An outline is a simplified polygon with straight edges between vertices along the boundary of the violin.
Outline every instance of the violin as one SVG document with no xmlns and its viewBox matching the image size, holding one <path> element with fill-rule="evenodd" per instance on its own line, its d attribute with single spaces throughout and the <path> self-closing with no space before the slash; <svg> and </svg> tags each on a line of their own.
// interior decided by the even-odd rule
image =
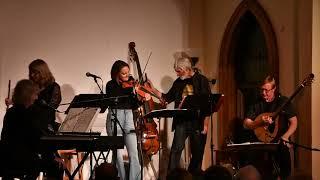
<svg viewBox="0 0 320 180">
<path fill-rule="evenodd" d="M 123 88 L 134 88 L 136 93 L 141 97 L 146 99 L 147 101 L 151 99 L 147 97 L 149 95 L 153 97 L 158 99 L 161 103 L 163 102 L 162 98 L 158 97 L 157 95 L 153 93 L 151 88 L 148 86 L 144 84 L 140 84 L 131 76 L 130 76 L 128 81 L 121 82 L 122 89 Z"/>
<path fill-rule="evenodd" d="M 131 88 L 136 86 L 136 83 L 133 77 L 131 76 L 130 76 L 128 81 L 120 81 L 120 83 L 123 89 L 124 88 Z"/>
</svg>

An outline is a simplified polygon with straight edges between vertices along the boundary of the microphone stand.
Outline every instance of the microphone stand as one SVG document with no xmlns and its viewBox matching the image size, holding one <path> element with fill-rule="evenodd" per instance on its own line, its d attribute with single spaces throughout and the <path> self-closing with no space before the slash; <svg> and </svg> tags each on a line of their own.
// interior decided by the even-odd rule
<svg viewBox="0 0 320 180">
<path fill-rule="evenodd" d="M 111 116 L 114 118 L 111 118 L 111 121 L 113 121 L 113 136 L 116 137 L 117 135 L 117 124 L 118 124 L 122 132 L 123 136 L 123 138 L 124 138 L 126 134 L 117 117 L 117 109 L 112 109 L 112 107 L 109 107 L 111 111 Z M 113 149 L 112 156 L 112 161 L 115 166 L 116 166 L 117 162 L 117 149 Z M 115 107 L 118 103 L 118 98 L 116 98 L 114 102 Z"/>
<path fill-rule="evenodd" d="M 214 157 L 213 159 L 214 154 L 213 156 L 214 152 L 213 154 L 214 149 L 213 136 L 213 113 L 215 112 L 211 112 L 210 117 L 210 119 L 211 123 L 210 121 L 211 131 L 210 143 L 211 159 L 211 164 L 213 167 Z M 210 93 L 209 98 L 210 107 L 210 111 L 212 111 L 213 107 L 213 103 L 212 100 L 213 102 L 211 95 L 213 93 Z M 211 82 L 211 88 L 209 89 L 212 89 L 212 86 L 216 83 L 216 79 L 213 79 L 209 82 Z"/>
<path fill-rule="evenodd" d="M 211 112 L 210 119 L 211 123 L 210 121 L 211 131 L 210 145 L 211 155 L 211 164 L 213 167 L 213 160 L 214 162 L 213 153 L 214 149 L 213 136 L 213 113 L 215 112 Z M 214 109 L 213 108 L 213 102 L 211 101 L 211 97 L 210 100 L 210 110 Z"/>
<path fill-rule="evenodd" d="M 98 87 L 100 91 L 100 94 L 103 94 L 103 90 L 102 89 L 98 83 L 97 81 L 97 77 L 94 77 L 94 80 Z"/>
</svg>

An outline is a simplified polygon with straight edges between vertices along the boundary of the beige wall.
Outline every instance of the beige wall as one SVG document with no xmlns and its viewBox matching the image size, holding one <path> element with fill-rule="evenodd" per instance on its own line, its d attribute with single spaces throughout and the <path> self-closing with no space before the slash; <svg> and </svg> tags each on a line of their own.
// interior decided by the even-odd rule
<svg viewBox="0 0 320 180">
<path fill-rule="evenodd" d="M 136 41 L 136 49 L 140 58 L 141 67 L 145 65 L 148 55 L 153 52 L 146 71 L 156 86 L 165 91 L 169 88 L 168 80 L 176 78 L 172 67 L 173 61 L 173 53 L 178 50 L 184 50 L 186 39 L 183 32 L 188 32 L 188 23 L 185 15 L 188 11 L 188 2 L 165 0 L 167 1 L 148 1 L 144 0 L 134 1 L 118 1 L 114 0 L 106 1 L 99 0 L 90 2 L 83 0 L 75 1 L 71 0 L 61 1 L 54 1 L 32 0 L 28 1 L 18 0 L 1 0 L 0 5 L 0 21 L 2 25 L 0 31 L 0 65 L 1 69 L 0 76 L 1 87 L 0 102 L 2 102 L 6 96 L 7 81 L 11 78 L 13 86 L 20 78 L 27 78 L 27 66 L 34 58 L 42 58 L 47 61 L 60 86 L 66 85 L 73 90 L 75 94 L 82 93 L 97 93 L 98 89 L 92 79 L 85 77 L 87 71 L 101 76 L 106 83 L 110 78 L 109 74 L 112 63 L 117 59 L 127 59 L 129 41 Z M 0 113 L 2 118 L 5 108 L 2 104 L 0 104 Z"/>
<path fill-rule="evenodd" d="M 315 72 L 317 65 L 314 58 L 313 63 L 311 63 L 311 55 L 312 39 L 316 38 L 316 36 L 311 34 L 312 18 L 312 1 L 294 0 L 284 0 L 280 1 L 276 0 L 260 0 L 259 2 L 265 10 L 269 17 L 273 26 L 278 41 L 279 57 L 279 75 L 280 91 L 285 95 L 290 96 L 305 76 L 312 72 Z M 228 0 L 224 1 L 214 0 L 207 0 L 205 4 L 205 36 L 204 40 L 205 46 L 205 72 L 210 76 L 218 78 L 218 83 L 215 88 L 219 91 L 219 79 L 218 75 L 219 53 L 222 38 L 227 24 L 233 12 L 241 1 L 234 1 Z M 297 105 L 300 122 L 299 126 L 305 127 L 304 119 L 311 119 L 311 102 L 310 87 L 293 101 Z M 217 118 L 215 128 L 219 128 L 219 121 L 224 121 Z M 313 172 L 315 179 L 320 176 Z M 316 18 L 313 20 L 319 22 L 319 18 Z M 312 99 L 315 95 L 314 89 L 313 91 Z M 316 127 L 313 123 L 312 126 L 317 131 Z M 315 17 L 319 17 L 318 14 L 313 16 Z M 303 157 L 301 157 L 300 161 L 303 161 Z M 315 140 L 312 144 L 316 145 Z M 317 164 L 314 160 L 314 165 Z M 315 116 L 314 112 L 312 115 Z M 314 118 L 312 118 L 314 123 Z M 310 172 L 310 170 L 305 171 Z"/>
<path fill-rule="evenodd" d="M 281 83 L 280 89 L 284 95 L 290 95 L 289 93 L 293 91 L 294 85 L 294 42 L 294 38 L 293 37 L 295 32 L 293 27 L 295 26 L 294 11 L 294 1 L 290 0 L 279 1 L 275 0 L 274 1 L 267 0 L 263 1 L 258 1 L 268 14 L 272 24 L 273 24 L 279 47 L 280 84 Z M 219 82 L 218 71 L 220 47 L 223 35 L 228 22 L 230 19 L 234 11 L 240 3 L 242 1 L 235 1 L 229 0 L 225 1 L 211 0 L 207 0 L 205 7 L 206 8 L 205 21 L 205 73 L 209 76 L 217 78 L 217 84 L 214 90 L 219 92 Z M 219 128 L 219 121 L 224 121 L 218 117 L 215 120 L 215 125 L 214 132 L 217 132 L 215 128 Z M 215 145 L 217 143 L 215 137 Z M 287 11 L 284 13 L 283 9 Z"/>
<path fill-rule="evenodd" d="M 214 78 L 217 79 L 217 84 L 213 86 L 212 91 L 215 93 L 224 93 L 219 91 L 218 63 L 219 54 L 220 46 L 225 28 L 226 28 L 228 21 L 239 2 L 231 0 L 220 1 L 216 0 L 206 0 L 204 7 L 204 28 L 204 54 L 205 58 L 204 67 L 204 72 L 210 79 Z M 218 118 L 216 113 L 213 117 L 213 130 L 209 131 L 206 147 L 204 158 L 207 160 L 203 162 L 203 168 L 209 167 L 211 164 L 210 160 L 211 156 L 210 140 L 212 135 L 214 149 L 218 149 L 217 138 L 217 128 L 219 128 L 219 122 L 224 120 Z"/>
<path fill-rule="evenodd" d="M 218 72 L 220 44 L 227 24 L 233 12 L 242 0 L 166 0 L 156 1 L 140 0 L 136 1 L 98 0 L 89 2 L 85 0 L 46 1 L 40 0 L 0 0 L 0 21 L 2 25 L 0 31 L 0 118 L 4 115 L 5 107 L 2 103 L 7 93 L 7 83 L 10 78 L 14 87 L 17 80 L 27 77 L 27 66 L 34 58 L 42 58 L 47 61 L 63 91 L 63 102 L 69 102 L 75 94 L 84 93 L 98 93 L 98 89 L 92 79 L 85 77 L 85 73 L 89 71 L 103 77 L 104 82 L 108 81 L 110 68 L 115 59 L 127 59 L 128 42 L 135 41 L 137 45 L 136 49 L 139 55 L 142 67 L 146 63 L 148 55 L 153 52 L 147 70 L 148 75 L 155 85 L 166 92 L 175 78 L 172 66 L 174 51 L 186 50 L 190 55 L 200 57 L 199 64 L 206 76 L 218 79 L 217 83 L 213 88 L 214 92 L 219 92 L 219 81 Z M 260 0 L 259 2 L 266 11 L 274 27 L 279 47 L 280 87 L 281 92 L 286 95 L 290 94 L 306 74 L 312 70 L 319 77 L 319 40 L 319 7 L 319 0 L 314 0 L 313 29 L 313 35 L 311 31 L 311 0 Z M 312 130 L 313 135 L 312 144 L 316 147 L 320 142 L 316 139 L 319 125 L 315 119 L 319 119 L 317 112 L 319 97 L 316 93 L 319 88 L 315 82 L 312 88 L 312 117 L 313 121 Z M 208 138 L 203 167 L 207 168 L 210 164 L 210 133 Z M 313 176 L 320 179 L 319 174 L 314 167 L 320 163 L 318 154 L 313 153 Z M 214 126 L 213 133 L 214 145 L 217 141 L 216 134 L 220 119 L 214 114 Z M 302 117 L 307 117 L 309 106 L 303 106 Z M 102 114 L 97 126 L 103 127 L 105 118 Z M 311 34 L 313 40 L 313 53 L 311 59 Z M 170 128 L 171 121 L 166 127 Z M 170 138 L 167 146 L 171 145 Z M 168 136 L 172 137 L 171 131 Z"/>
</svg>

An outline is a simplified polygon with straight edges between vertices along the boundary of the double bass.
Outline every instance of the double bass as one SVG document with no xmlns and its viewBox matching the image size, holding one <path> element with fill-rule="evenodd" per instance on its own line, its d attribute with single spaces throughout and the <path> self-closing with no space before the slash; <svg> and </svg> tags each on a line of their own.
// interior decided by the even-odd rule
<svg viewBox="0 0 320 180">
<path fill-rule="evenodd" d="M 137 129 L 140 130 L 141 135 L 142 139 L 142 149 L 145 154 L 146 152 L 146 155 L 151 156 L 155 154 L 159 151 L 160 146 L 158 130 L 157 129 L 157 125 L 151 117 L 151 119 L 145 118 L 142 116 L 154 109 L 154 102 L 151 98 L 143 104 L 139 111 L 139 117 L 140 121 L 139 121 Z M 140 65 L 138 55 L 135 49 L 135 43 L 130 41 L 129 46 L 129 54 L 130 60 L 136 63 L 137 70 L 138 72 L 140 89 L 151 89 L 149 84 L 147 83 L 147 79 L 143 79 L 143 76 Z M 151 93 L 150 95 L 155 96 L 155 95 Z"/>
</svg>

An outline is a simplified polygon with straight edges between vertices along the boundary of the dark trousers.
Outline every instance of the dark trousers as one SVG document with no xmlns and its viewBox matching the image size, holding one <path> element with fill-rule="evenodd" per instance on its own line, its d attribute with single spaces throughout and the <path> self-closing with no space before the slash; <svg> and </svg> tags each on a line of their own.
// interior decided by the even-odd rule
<svg viewBox="0 0 320 180">
<path fill-rule="evenodd" d="M 281 143 L 280 143 L 278 151 L 279 152 L 275 154 L 275 161 L 277 162 L 280 169 L 280 174 L 278 175 L 282 178 L 280 179 L 286 179 L 290 176 L 291 172 L 291 158 L 289 148 Z"/>
<path fill-rule="evenodd" d="M 281 143 L 280 143 L 276 152 L 260 151 L 250 151 L 239 154 L 241 166 L 252 165 L 258 170 L 261 175 L 263 180 L 276 180 L 278 176 L 285 180 L 286 179 L 290 176 L 291 172 L 291 159 L 290 155 L 289 148 Z"/>
<path fill-rule="evenodd" d="M 180 160 L 182 152 L 185 146 L 185 142 L 188 136 L 190 139 L 191 153 L 192 155 L 188 169 L 188 171 L 192 173 L 193 174 L 199 172 L 201 169 L 202 161 L 206 139 L 206 135 L 200 133 L 200 130 L 194 130 L 192 127 L 188 126 L 186 123 L 176 124 L 173 141 L 170 154 L 168 169 L 168 172 L 180 166 Z"/>
</svg>

